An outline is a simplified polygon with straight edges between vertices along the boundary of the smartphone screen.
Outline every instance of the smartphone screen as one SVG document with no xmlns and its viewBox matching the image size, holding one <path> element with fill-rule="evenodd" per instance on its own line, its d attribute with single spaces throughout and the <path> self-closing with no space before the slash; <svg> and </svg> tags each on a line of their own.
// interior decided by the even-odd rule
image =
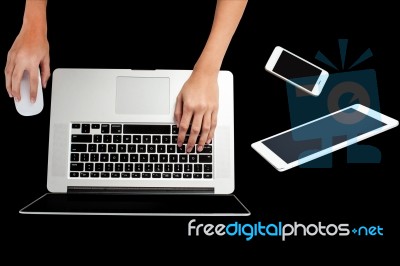
<svg viewBox="0 0 400 266">
<path fill-rule="evenodd" d="M 319 69 L 283 50 L 273 69 L 274 72 L 286 78 L 310 91 L 312 91 L 320 76 L 322 71 Z"/>
</svg>

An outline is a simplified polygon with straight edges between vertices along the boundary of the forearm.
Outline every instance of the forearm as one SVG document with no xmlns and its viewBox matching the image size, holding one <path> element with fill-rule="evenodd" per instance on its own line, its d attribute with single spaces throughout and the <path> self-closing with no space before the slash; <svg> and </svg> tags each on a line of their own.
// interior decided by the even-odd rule
<svg viewBox="0 0 400 266">
<path fill-rule="evenodd" d="M 34 32 L 38 34 L 42 34 L 47 35 L 47 23 L 46 12 L 47 0 L 26 0 L 25 10 L 23 20 L 22 30 L 27 30 L 31 32 Z"/>
<path fill-rule="evenodd" d="M 235 32 L 240 21 L 247 3 L 247 0 L 218 0 L 216 6 L 214 20 L 210 34 L 206 44 L 194 68 L 195 71 L 206 73 L 212 75 L 217 75 L 220 69 L 222 62 L 231 40 Z"/>
</svg>

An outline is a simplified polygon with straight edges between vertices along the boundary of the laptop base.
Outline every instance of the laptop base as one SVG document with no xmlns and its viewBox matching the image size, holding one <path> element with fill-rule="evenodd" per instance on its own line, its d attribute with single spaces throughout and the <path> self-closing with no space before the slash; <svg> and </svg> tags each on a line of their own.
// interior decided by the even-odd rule
<svg viewBox="0 0 400 266">
<path fill-rule="evenodd" d="M 246 207 L 238 200 L 236 196 L 231 194 L 227 195 L 193 195 L 181 194 L 177 195 L 147 194 L 103 194 L 81 193 L 47 193 L 19 211 L 22 214 L 87 215 L 110 215 L 143 216 L 249 216 L 250 213 Z"/>
</svg>

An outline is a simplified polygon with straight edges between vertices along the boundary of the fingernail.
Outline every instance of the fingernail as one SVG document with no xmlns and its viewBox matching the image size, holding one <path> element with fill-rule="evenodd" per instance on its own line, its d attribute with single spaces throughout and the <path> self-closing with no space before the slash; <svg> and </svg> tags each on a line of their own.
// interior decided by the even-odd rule
<svg viewBox="0 0 400 266">
<path fill-rule="evenodd" d="M 43 88 L 46 88 L 47 84 L 47 82 L 45 82 L 43 86 Z"/>
<path fill-rule="evenodd" d="M 35 103 L 35 99 L 33 98 L 31 98 L 30 101 L 32 104 Z"/>
<path fill-rule="evenodd" d="M 209 144 L 211 143 L 211 139 L 208 139 L 206 143 Z"/>
<path fill-rule="evenodd" d="M 203 146 L 199 145 L 197 147 L 198 152 L 202 152 L 203 148 Z"/>
<path fill-rule="evenodd" d="M 13 97 L 11 93 L 8 93 L 10 98 L 12 98 Z"/>
<path fill-rule="evenodd" d="M 178 142 L 177 144 L 179 148 L 180 147 L 182 146 L 182 142 Z"/>
<path fill-rule="evenodd" d="M 192 147 L 188 147 L 186 151 L 188 153 L 190 153 L 192 151 Z"/>
<path fill-rule="evenodd" d="M 20 101 L 20 99 L 16 97 L 14 97 L 15 101 L 18 102 Z"/>
</svg>

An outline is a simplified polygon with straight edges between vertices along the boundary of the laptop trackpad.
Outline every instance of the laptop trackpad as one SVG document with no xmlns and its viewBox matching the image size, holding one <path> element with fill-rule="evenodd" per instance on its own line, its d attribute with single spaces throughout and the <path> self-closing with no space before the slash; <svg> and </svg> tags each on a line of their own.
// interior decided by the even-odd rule
<svg viewBox="0 0 400 266">
<path fill-rule="evenodd" d="M 119 114 L 152 115 L 162 115 L 169 114 L 170 108 L 170 85 L 169 78 L 165 77 L 136 77 L 120 76 L 116 78 L 116 113 Z"/>
</svg>

